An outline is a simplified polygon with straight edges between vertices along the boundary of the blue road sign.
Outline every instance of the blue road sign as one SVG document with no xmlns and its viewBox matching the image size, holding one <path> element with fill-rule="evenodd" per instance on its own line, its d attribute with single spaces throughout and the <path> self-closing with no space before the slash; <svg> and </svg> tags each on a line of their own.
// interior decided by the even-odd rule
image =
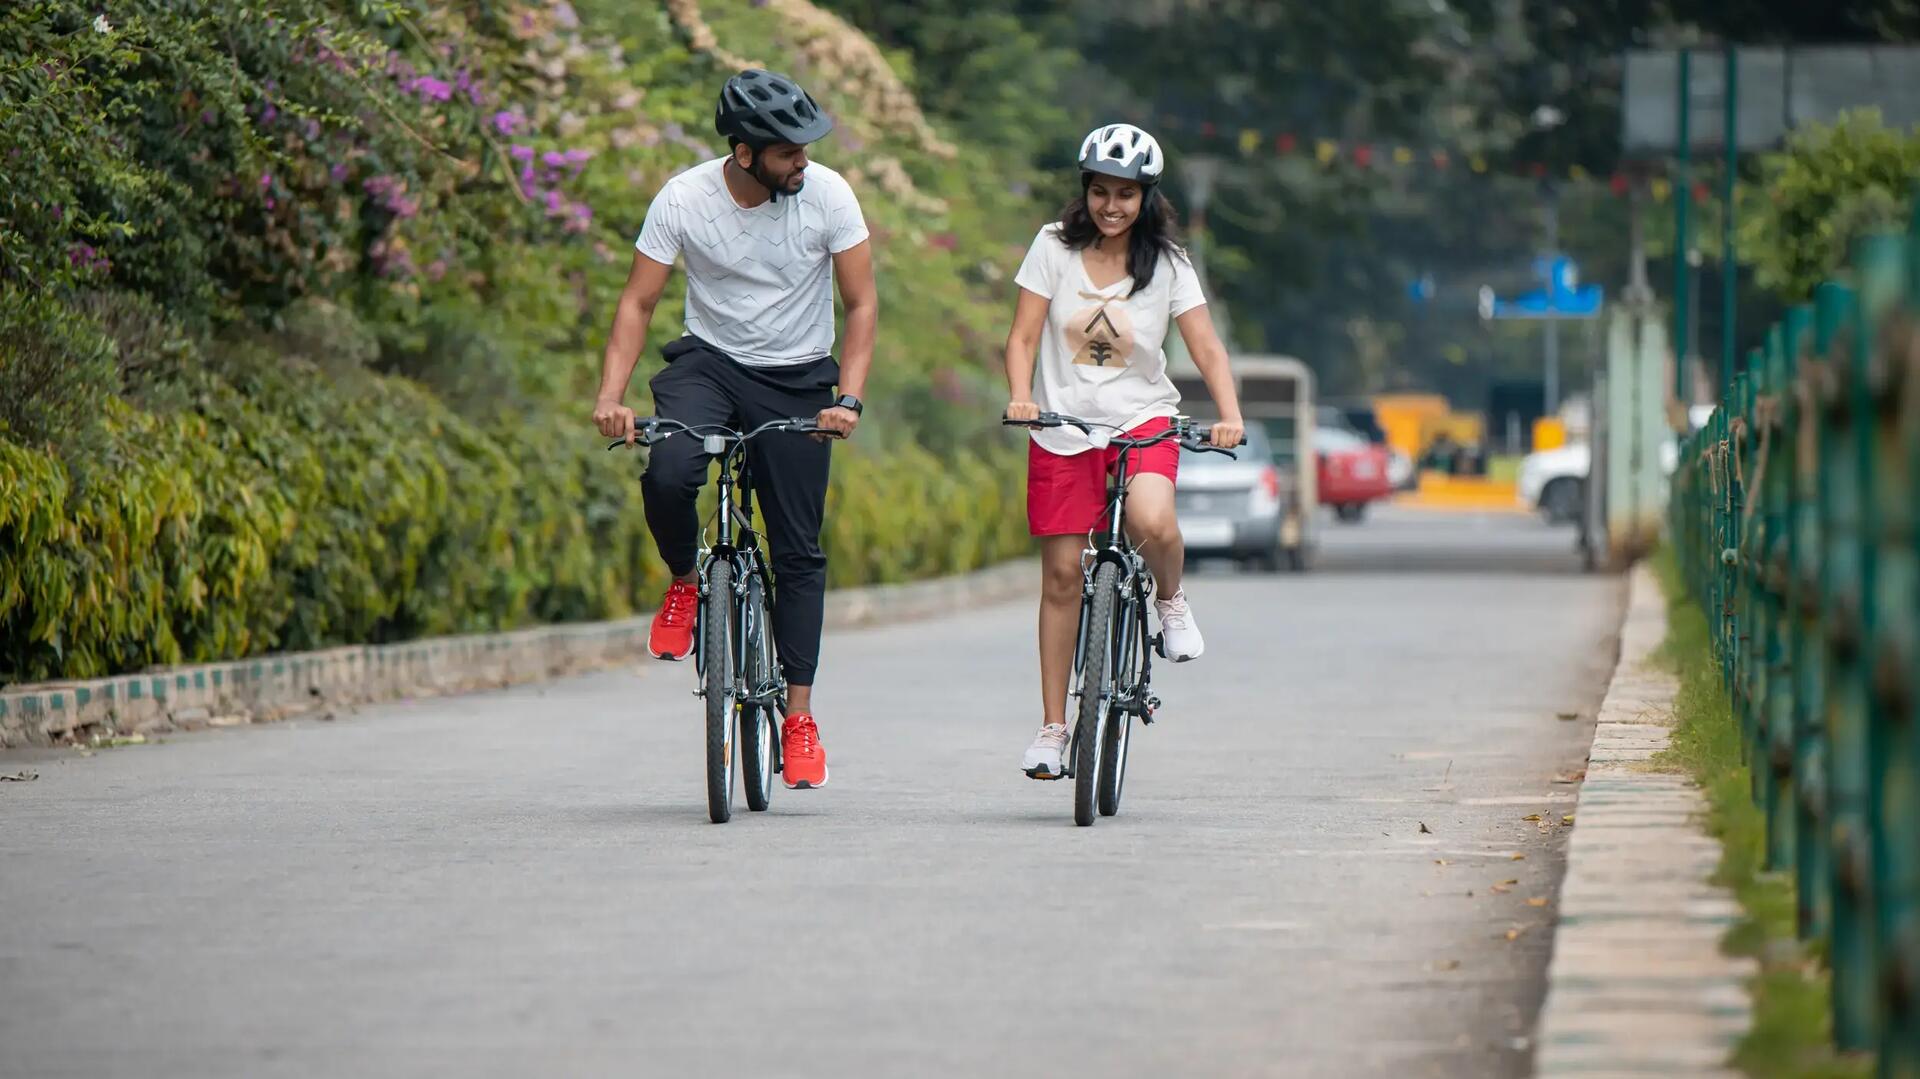
<svg viewBox="0 0 1920 1079">
<path fill-rule="evenodd" d="M 1480 295 L 1481 317 L 1489 319 L 1543 320 L 1558 319 L 1590 319 L 1598 317 L 1604 303 L 1604 289 L 1598 285 L 1579 285 L 1576 265 L 1567 256 L 1555 256 L 1535 260 L 1534 274 L 1542 280 L 1543 287 L 1511 298 L 1501 299 L 1490 288 L 1482 287 Z"/>
</svg>

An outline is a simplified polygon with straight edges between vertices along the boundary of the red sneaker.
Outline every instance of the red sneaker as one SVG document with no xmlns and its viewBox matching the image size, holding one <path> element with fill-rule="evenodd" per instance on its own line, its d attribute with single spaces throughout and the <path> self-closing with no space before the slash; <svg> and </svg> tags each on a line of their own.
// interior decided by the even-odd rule
<svg viewBox="0 0 1920 1079">
<path fill-rule="evenodd" d="M 800 713 L 788 717 L 784 725 L 782 746 L 784 782 L 789 789 L 806 789 L 822 787 L 828 782 L 828 771 L 825 751 L 819 741 L 816 723 L 810 714 Z"/>
<path fill-rule="evenodd" d="M 698 585 L 676 579 L 669 587 L 653 620 L 648 641 L 648 650 L 656 658 L 673 661 L 683 660 L 692 652 L 694 644 L 694 632 L 700 599 Z"/>
</svg>

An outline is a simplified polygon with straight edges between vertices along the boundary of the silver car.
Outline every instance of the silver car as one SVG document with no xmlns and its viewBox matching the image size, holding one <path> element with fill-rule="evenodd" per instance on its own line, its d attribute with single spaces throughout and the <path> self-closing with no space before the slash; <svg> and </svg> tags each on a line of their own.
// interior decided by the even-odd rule
<svg viewBox="0 0 1920 1079">
<path fill-rule="evenodd" d="M 1265 431 L 1256 425 L 1247 427 L 1245 444 L 1236 450 L 1237 459 L 1210 453 L 1182 452 L 1176 492 L 1177 517 L 1189 557 L 1227 557 L 1261 569 L 1278 570 L 1284 555 L 1282 525 L 1284 501 L 1292 495 L 1273 459 L 1272 446 Z"/>
</svg>

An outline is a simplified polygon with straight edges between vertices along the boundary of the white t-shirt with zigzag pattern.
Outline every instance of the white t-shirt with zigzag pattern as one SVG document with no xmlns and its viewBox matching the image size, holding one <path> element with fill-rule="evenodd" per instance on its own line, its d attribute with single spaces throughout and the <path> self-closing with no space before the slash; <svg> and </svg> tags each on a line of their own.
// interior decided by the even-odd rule
<svg viewBox="0 0 1920 1079">
<path fill-rule="evenodd" d="M 844 177 L 817 162 L 807 165 L 802 191 L 749 209 L 739 206 L 724 183 L 724 158 L 699 164 L 667 181 L 649 207 L 635 247 L 643 255 L 667 266 L 684 257 L 688 286 L 684 317 L 687 330 L 745 365 L 784 366 L 810 362 L 831 354 L 835 340 L 832 257 L 865 241 L 869 234 L 857 199 Z"/>
</svg>

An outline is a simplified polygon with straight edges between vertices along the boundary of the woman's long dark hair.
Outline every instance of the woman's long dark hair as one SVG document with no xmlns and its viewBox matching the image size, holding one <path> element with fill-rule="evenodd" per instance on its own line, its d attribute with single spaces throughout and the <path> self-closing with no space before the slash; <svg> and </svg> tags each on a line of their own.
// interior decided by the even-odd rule
<svg viewBox="0 0 1920 1079">
<path fill-rule="evenodd" d="M 1142 207 L 1130 231 L 1127 267 L 1134 285 L 1129 296 L 1149 287 L 1160 257 L 1187 258 L 1179 241 L 1177 212 L 1156 185 L 1143 185 Z M 1102 236 L 1090 212 L 1087 193 L 1095 176 L 1092 172 L 1082 172 L 1082 194 L 1065 207 L 1060 218 L 1061 236 L 1069 249 L 1078 251 L 1094 245 Z M 1107 182 L 1123 182 L 1107 178 Z"/>
</svg>

